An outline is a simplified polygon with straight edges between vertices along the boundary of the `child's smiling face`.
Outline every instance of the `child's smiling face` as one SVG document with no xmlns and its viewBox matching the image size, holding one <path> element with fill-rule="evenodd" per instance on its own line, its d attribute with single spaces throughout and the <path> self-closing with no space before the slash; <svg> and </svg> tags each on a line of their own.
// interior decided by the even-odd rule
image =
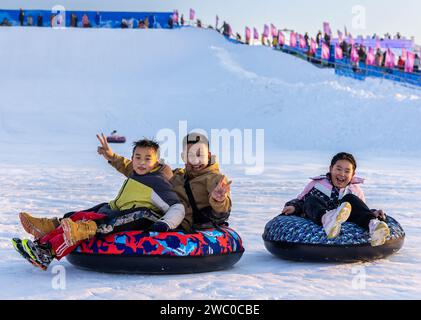
<svg viewBox="0 0 421 320">
<path fill-rule="evenodd" d="M 182 157 L 186 165 L 187 169 L 196 172 L 200 171 L 207 167 L 209 163 L 210 155 L 209 149 L 207 145 L 203 143 L 197 143 L 195 144 L 187 144 L 187 150 L 183 151 Z"/>
<path fill-rule="evenodd" d="M 151 172 L 155 168 L 157 167 L 158 163 L 158 157 L 157 153 L 153 148 L 143 147 L 137 147 L 134 151 L 132 158 L 133 170 L 139 175 L 144 175 Z"/>
<path fill-rule="evenodd" d="M 355 175 L 354 168 L 351 162 L 347 160 L 338 160 L 334 165 L 330 167 L 330 172 L 332 183 L 335 187 L 342 189 L 349 185 L 349 184 L 354 176 Z"/>
</svg>

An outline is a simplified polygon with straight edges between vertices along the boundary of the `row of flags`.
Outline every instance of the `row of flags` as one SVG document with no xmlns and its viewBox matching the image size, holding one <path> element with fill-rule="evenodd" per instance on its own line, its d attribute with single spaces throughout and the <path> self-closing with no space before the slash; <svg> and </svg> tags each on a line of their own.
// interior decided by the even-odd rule
<svg viewBox="0 0 421 320">
<path fill-rule="evenodd" d="M 297 47 L 297 45 L 302 49 L 307 48 L 308 46 L 310 53 L 315 54 L 318 46 L 321 46 L 321 57 L 324 61 L 330 59 L 330 48 L 323 40 L 319 45 L 313 38 L 307 39 L 302 35 L 294 32 L 290 32 L 289 46 L 293 47 Z M 334 51 L 334 55 L 335 59 L 340 60 L 344 58 L 344 53 L 340 45 L 342 43 L 347 39 L 348 44 L 352 46 L 350 54 L 350 60 L 354 63 L 358 63 L 360 59 L 359 53 L 355 45 L 355 41 L 345 26 L 344 34 L 339 30 L 337 31 L 339 44 L 335 44 Z M 262 37 L 267 39 L 271 36 L 273 41 L 276 39 L 278 44 L 282 46 L 286 44 L 286 38 L 284 33 L 280 30 L 279 31 L 273 23 L 269 25 L 265 24 L 263 30 Z M 405 72 L 413 72 L 415 60 L 415 53 L 410 52 L 403 48 L 402 51 L 402 58 L 405 62 Z M 386 52 L 384 64 L 388 68 L 394 68 L 396 65 L 396 57 L 392 50 L 388 49 Z M 376 61 L 376 55 L 374 48 L 370 47 L 367 53 L 367 57 L 365 63 L 368 65 L 375 65 Z M 331 38 L 332 36 L 332 30 L 328 22 L 323 22 L 323 32 Z M 246 43 L 250 43 L 252 38 L 252 31 L 249 27 L 245 27 L 245 33 Z M 259 40 L 260 38 L 259 29 L 253 28 L 253 40 Z M 189 15 L 190 21 L 194 21 L 196 14 L 195 9 L 190 9 Z M 174 10 L 173 15 L 174 22 L 178 22 L 179 18 L 178 10 Z M 376 50 L 381 49 L 380 39 L 377 36 L 375 48 Z M 216 15 L 215 28 L 218 28 L 219 21 L 219 17 Z M 229 33 L 232 35 L 232 31 L 230 27 Z"/>
</svg>

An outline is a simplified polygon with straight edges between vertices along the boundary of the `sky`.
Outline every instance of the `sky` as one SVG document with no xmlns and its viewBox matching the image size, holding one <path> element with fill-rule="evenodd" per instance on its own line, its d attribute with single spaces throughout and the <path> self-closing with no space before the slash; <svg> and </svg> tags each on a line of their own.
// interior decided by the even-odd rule
<svg viewBox="0 0 421 320">
<path fill-rule="evenodd" d="M 399 31 L 403 35 L 409 38 L 414 36 L 417 44 L 421 45 L 421 0 L 406 0 L 399 2 L 392 0 L 347 0 L 343 1 L 331 0 L 295 0 L 291 1 L 277 0 L 266 0 L 262 1 L 250 0 L 0 0 L 0 8 L 29 8 L 46 9 L 58 4 L 62 5 L 69 10 L 137 11 L 171 11 L 176 8 L 187 17 L 190 8 L 195 9 L 197 18 L 201 18 L 204 23 L 215 24 L 215 14 L 220 16 L 220 21 L 225 20 L 230 23 L 234 32 L 244 33 L 245 26 L 256 27 L 261 31 L 265 23 L 273 23 L 279 28 L 289 28 L 301 33 L 308 31 L 311 35 L 315 35 L 325 21 L 331 22 L 332 31 L 343 30 L 345 26 L 354 35 L 371 35 L 376 33 L 382 36 L 387 32 L 394 35 Z"/>
</svg>

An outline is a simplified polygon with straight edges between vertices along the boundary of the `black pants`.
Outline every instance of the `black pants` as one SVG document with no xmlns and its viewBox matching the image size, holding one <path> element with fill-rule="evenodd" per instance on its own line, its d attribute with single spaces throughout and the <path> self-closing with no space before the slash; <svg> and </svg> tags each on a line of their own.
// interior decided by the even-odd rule
<svg viewBox="0 0 421 320">
<path fill-rule="evenodd" d="M 352 210 L 349 219 L 346 221 L 352 222 L 358 225 L 363 228 L 368 230 L 369 224 L 371 220 L 376 218 L 371 211 L 367 206 L 361 199 L 356 196 L 352 194 L 348 194 L 341 199 L 340 203 L 348 202 L 352 205 Z M 304 202 L 304 212 L 306 217 L 310 219 L 318 225 L 322 225 L 322 216 L 326 213 L 328 206 L 326 202 L 319 198 L 314 196 L 309 196 Z"/>
<path fill-rule="evenodd" d="M 126 231 L 147 230 L 160 218 L 150 210 L 140 208 L 121 211 L 111 210 L 107 204 L 108 203 L 101 203 L 89 209 L 80 211 L 83 212 L 95 212 L 105 214 L 107 216 L 99 220 L 94 220 L 98 228 L 99 235 L 104 235 Z M 69 212 L 64 215 L 63 218 L 69 218 L 76 212 Z"/>
</svg>

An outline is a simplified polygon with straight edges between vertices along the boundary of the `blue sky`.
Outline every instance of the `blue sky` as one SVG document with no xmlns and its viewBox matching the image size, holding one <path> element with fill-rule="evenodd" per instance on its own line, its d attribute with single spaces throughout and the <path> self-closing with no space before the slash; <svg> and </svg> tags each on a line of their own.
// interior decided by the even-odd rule
<svg viewBox="0 0 421 320">
<path fill-rule="evenodd" d="M 351 0 L 347 1 L 325 0 L 312 1 L 308 0 L 294 0 L 290 1 L 278 0 L 266 0 L 262 1 L 250 0 L 0 0 L 0 8 L 15 8 L 19 6 L 30 8 L 48 8 L 60 3 L 69 9 L 103 10 L 170 11 L 176 8 L 187 15 L 190 8 L 194 8 L 198 16 L 205 22 L 214 24 L 216 13 L 223 20 L 230 22 L 234 31 L 239 31 L 242 35 L 245 26 L 256 26 L 259 30 L 263 29 L 263 24 L 273 22 L 277 27 L 294 29 L 299 32 L 308 31 L 314 35 L 321 28 L 323 20 L 330 21 L 334 33 L 338 29 L 343 30 L 345 25 L 353 35 L 363 34 L 364 35 L 376 33 L 382 35 L 387 32 L 394 34 L 399 31 L 408 37 L 415 36 L 417 44 L 421 44 L 421 1 L 415 0 L 396 1 L 392 0 Z M 366 19 L 358 19 L 364 15 Z"/>
</svg>

